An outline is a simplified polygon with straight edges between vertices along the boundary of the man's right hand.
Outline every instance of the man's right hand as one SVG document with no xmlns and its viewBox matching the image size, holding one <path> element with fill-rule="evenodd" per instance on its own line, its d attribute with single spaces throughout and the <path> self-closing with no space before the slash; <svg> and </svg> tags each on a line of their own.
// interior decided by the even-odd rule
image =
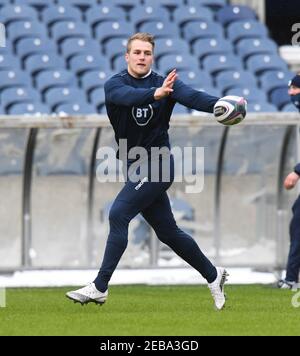
<svg viewBox="0 0 300 356">
<path fill-rule="evenodd" d="M 178 76 L 177 77 L 176 69 L 173 69 L 168 75 L 164 81 L 163 84 L 160 88 L 157 88 L 154 94 L 154 98 L 155 100 L 159 100 L 167 96 L 171 93 L 173 92 L 173 86 Z"/>
<path fill-rule="evenodd" d="M 286 178 L 284 182 L 284 185 L 285 189 L 289 190 L 294 188 L 300 178 L 298 174 L 294 172 L 291 172 Z"/>
</svg>

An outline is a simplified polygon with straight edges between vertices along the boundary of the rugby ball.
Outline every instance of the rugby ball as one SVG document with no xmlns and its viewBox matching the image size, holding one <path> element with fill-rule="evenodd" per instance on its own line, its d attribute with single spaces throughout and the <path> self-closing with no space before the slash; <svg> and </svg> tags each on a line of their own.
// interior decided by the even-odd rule
<svg viewBox="0 0 300 356">
<path fill-rule="evenodd" d="M 245 118 L 247 110 L 247 101 L 243 97 L 235 96 L 226 96 L 219 99 L 214 106 L 214 115 L 219 123 L 229 126 L 238 124 Z"/>
</svg>

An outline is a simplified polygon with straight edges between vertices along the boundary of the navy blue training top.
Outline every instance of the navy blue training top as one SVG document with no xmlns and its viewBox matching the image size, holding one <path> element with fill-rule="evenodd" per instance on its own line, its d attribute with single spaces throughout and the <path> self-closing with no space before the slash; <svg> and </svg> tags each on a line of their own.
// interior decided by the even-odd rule
<svg viewBox="0 0 300 356">
<path fill-rule="evenodd" d="M 170 147 L 168 131 L 172 111 L 176 102 L 195 110 L 212 113 L 214 105 L 219 98 L 207 94 L 193 89 L 177 79 L 173 87 L 174 91 L 167 97 L 160 100 L 154 100 L 154 94 L 156 89 L 162 86 L 165 78 L 152 71 L 146 78 L 137 79 L 130 75 L 126 69 L 110 78 L 105 84 L 105 103 L 109 119 L 113 127 L 115 133 L 115 137 L 118 144 L 120 139 L 127 139 L 127 144 L 128 152 L 131 148 L 139 146 L 145 148 L 149 153 L 152 147 L 161 147 L 165 146 Z"/>
</svg>

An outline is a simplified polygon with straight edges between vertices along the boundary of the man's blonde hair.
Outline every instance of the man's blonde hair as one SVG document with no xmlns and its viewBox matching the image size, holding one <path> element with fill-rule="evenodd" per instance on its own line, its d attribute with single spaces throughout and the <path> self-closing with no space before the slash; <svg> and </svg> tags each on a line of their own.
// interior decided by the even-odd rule
<svg viewBox="0 0 300 356">
<path fill-rule="evenodd" d="M 155 45 L 154 36 L 148 33 L 144 33 L 140 32 L 135 34 L 128 39 L 127 46 L 127 50 L 126 48 L 127 53 L 129 53 L 131 49 L 131 45 L 134 40 L 138 40 L 146 42 L 149 42 L 152 46 L 154 52 L 154 50 Z"/>
</svg>

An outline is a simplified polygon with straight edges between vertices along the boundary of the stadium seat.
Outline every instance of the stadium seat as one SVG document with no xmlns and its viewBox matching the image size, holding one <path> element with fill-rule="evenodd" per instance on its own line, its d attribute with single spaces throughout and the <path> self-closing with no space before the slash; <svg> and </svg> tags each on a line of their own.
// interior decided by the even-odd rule
<svg viewBox="0 0 300 356">
<path fill-rule="evenodd" d="M 219 72 L 226 70 L 242 70 L 243 68 L 242 64 L 239 58 L 233 55 L 207 55 L 202 62 L 203 69 L 208 71 L 211 74 L 216 74 Z"/>
<path fill-rule="evenodd" d="M 126 53 L 127 42 L 127 38 L 119 37 L 121 38 L 114 38 L 106 41 L 103 45 L 103 51 L 106 56 L 111 62 L 112 63 L 116 56 L 123 55 Z"/>
<path fill-rule="evenodd" d="M 16 46 L 18 41 L 19 41 L 24 38 L 39 38 L 44 39 L 48 38 L 46 29 L 43 24 L 37 22 L 21 21 L 17 21 L 19 22 L 14 22 L 9 25 L 8 28 L 8 37 L 11 42 L 12 42 L 13 46 Z"/>
<path fill-rule="evenodd" d="M 292 73 L 288 71 L 269 71 L 267 72 L 262 74 L 259 79 L 260 80 L 260 84 L 263 90 L 264 90 L 269 94 L 275 89 L 279 87 L 288 87 L 288 83 L 291 78 L 293 77 L 293 73 Z"/>
<path fill-rule="evenodd" d="M 101 109 L 102 107 L 105 103 L 105 97 L 104 88 L 97 88 L 93 90 L 92 90 L 89 96 L 89 99 L 92 104 L 97 108 L 97 110 Z"/>
<path fill-rule="evenodd" d="M 179 71 L 182 70 L 193 70 L 198 71 L 199 69 L 199 64 L 196 58 L 188 54 L 168 54 L 170 55 L 165 55 L 161 57 L 159 61 L 157 62 L 157 66 L 161 73 L 167 74 L 169 72 L 175 68 Z"/>
<path fill-rule="evenodd" d="M 224 27 L 231 23 L 236 21 L 247 20 L 256 20 L 257 18 L 256 14 L 250 7 L 242 5 L 228 5 L 223 7 L 217 12 L 216 17 L 217 21 L 221 23 Z"/>
<path fill-rule="evenodd" d="M 6 110 L 13 104 L 23 102 L 29 102 L 40 101 L 40 95 L 37 91 L 30 87 L 14 87 L 12 88 L 4 89 L 1 93 L 1 103 L 2 107 Z"/>
<path fill-rule="evenodd" d="M 122 8 L 123 9 L 126 11 L 129 11 L 137 5 L 137 1 L 135 0 L 101 0 L 101 4 L 104 5 L 111 5 Z"/>
<path fill-rule="evenodd" d="M 116 22 L 112 21 L 107 21 L 97 25 L 95 29 L 95 38 L 104 46 L 105 42 L 111 39 L 118 38 L 128 38 L 134 33 L 134 29 L 132 24 L 124 21 L 120 21 Z"/>
<path fill-rule="evenodd" d="M 54 5 L 48 7 L 43 11 L 42 16 L 43 21 L 46 26 L 50 29 L 52 25 L 58 22 L 63 21 L 70 21 L 74 22 L 78 21 L 81 22 L 82 18 L 82 16 L 81 11 L 77 8 L 73 6 L 70 6 L 66 3 L 65 5 L 61 5 L 61 4 L 56 6 Z"/>
<path fill-rule="evenodd" d="M 155 36 L 155 38 L 159 39 L 160 38 L 164 38 L 172 36 L 173 38 L 179 37 L 179 32 L 178 28 L 175 24 L 168 22 L 164 23 L 160 21 L 149 21 L 145 23 L 144 23 L 139 27 L 139 31 L 141 32 L 145 32 L 150 33 Z"/>
<path fill-rule="evenodd" d="M 250 56 L 258 54 L 276 54 L 278 53 L 278 49 L 277 45 L 273 40 L 266 38 L 257 38 L 253 39 L 244 39 L 239 41 L 236 47 L 237 51 L 237 53 L 243 60 L 247 60 Z"/>
<path fill-rule="evenodd" d="M 280 88 L 274 89 L 270 95 L 270 101 L 280 109 L 291 102 L 290 96 L 288 94 L 288 89 L 287 87 L 284 87 Z"/>
<path fill-rule="evenodd" d="M 167 9 L 161 6 L 136 6 L 130 13 L 130 22 L 134 24 L 136 30 L 139 31 L 142 24 L 146 23 L 150 21 L 162 22 L 166 24 L 170 22 L 170 17 L 169 13 Z"/>
<path fill-rule="evenodd" d="M 183 30 L 183 36 L 188 42 L 192 44 L 195 40 L 202 38 L 218 38 L 222 39 L 224 35 L 223 28 L 218 23 L 214 22 L 205 21 L 202 21 L 198 22 L 193 22 L 186 25 Z"/>
<path fill-rule="evenodd" d="M 59 44 L 64 40 L 70 38 L 90 38 L 91 36 L 91 31 L 89 26 L 85 23 L 80 22 L 64 21 L 60 21 L 60 22 L 53 24 L 52 28 L 51 29 L 51 37 Z"/>
<path fill-rule="evenodd" d="M 47 52 L 49 53 L 41 53 L 32 55 L 27 57 L 28 58 L 24 61 L 24 65 L 27 72 L 28 72 L 33 76 L 37 75 L 39 73 L 44 70 L 55 69 L 64 69 L 65 67 L 65 63 L 62 57 L 59 56 L 55 53 Z"/>
<path fill-rule="evenodd" d="M 69 62 L 69 69 L 75 73 L 79 76 L 80 76 L 89 71 L 100 70 L 110 70 L 110 64 L 107 58 L 102 56 L 101 54 L 85 53 L 84 54 L 80 54 L 73 56 Z"/>
<path fill-rule="evenodd" d="M 73 115 L 88 114 L 94 114 L 98 112 L 94 106 L 94 105 L 88 103 L 83 101 L 77 101 L 75 102 L 62 104 L 57 106 L 56 108 L 56 112 L 60 115 L 67 114 Z"/>
<path fill-rule="evenodd" d="M 17 69 L 12 69 L 14 70 L 4 70 L 0 71 L 0 91 L 6 88 L 13 87 L 18 87 L 31 86 L 31 80 L 30 76 L 26 73 L 22 71 Z"/>
<path fill-rule="evenodd" d="M 183 40 L 179 38 L 165 37 L 167 38 L 158 38 L 155 42 L 155 49 L 154 51 L 156 60 L 159 60 L 160 57 L 167 54 L 182 54 L 180 53 L 188 54 L 190 53 L 190 49 L 186 41 Z"/>
<path fill-rule="evenodd" d="M 96 5 L 97 4 L 97 0 L 88 0 L 90 1 L 84 0 L 67 0 L 67 4 L 70 5 L 75 6 L 82 10 L 83 12 L 92 6 Z M 59 5 L 64 5 L 66 4 L 66 0 L 56 0 L 56 3 Z"/>
<path fill-rule="evenodd" d="M 176 24 L 180 27 L 184 27 L 187 23 L 197 21 L 204 21 L 208 20 L 209 21 L 213 21 L 213 14 L 211 10 L 205 7 L 195 6 L 181 6 L 174 11 L 173 15 L 173 19 Z"/>
<path fill-rule="evenodd" d="M 182 81 L 186 84 L 193 87 L 194 88 L 198 88 L 203 86 L 207 86 L 208 87 L 212 86 L 212 80 L 209 74 L 206 72 L 198 70 L 180 70 L 178 73 L 178 79 Z"/>
<path fill-rule="evenodd" d="M 260 103 L 260 102 L 264 103 L 268 101 L 268 99 L 266 93 L 262 90 L 254 86 L 250 87 L 247 86 L 247 82 L 243 87 L 230 88 L 223 93 L 224 96 L 229 95 L 243 96 L 247 101 L 249 103 Z"/>
<path fill-rule="evenodd" d="M 127 69 L 127 64 L 123 55 L 119 55 L 121 56 L 116 57 L 113 62 L 113 70 L 117 72 L 119 72 L 125 69 Z"/>
<path fill-rule="evenodd" d="M 85 13 L 86 18 L 86 22 L 92 27 L 93 31 L 98 24 L 108 21 L 118 22 L 119 21 L 126 21 L 126 15 L 124 11 L 120 8 L 112 5 L 110 4 L 111 5 L 97 6 L 93 6 L 87 10 L 86 15 Z"/>
<path fill-rule="evenodd" d="M 51 114 L 50 110 L 48 106 L 40 102 L 36 102 L 32 101 L 34 102 L 24 103 L 17 103 L 11 106 L 7 113 L 10 115 L 34 115 Z"/>
<path fill-rule="evenodd" d="M 281 109 L 282 112 L 299 112 L 295 105 L 291 103 L 288 103 L 284 105 Z"/>
<path fill-rule="evenodd" d="M 185 2 L 185 0 L 147 0 L 143 0 L 144 7 L 145 6 L 157 6 L 158 2 L 159 4 L 159 5 L 164 7 L 171 11 L 175 9 L 176 8 L 183 6 Z M 106 0 L 108 1 L 110 0 Z"/>
<path fill-rule="evenodd" d="M 223 92 L 233 87 L 243 87 L 246 85 L 249 87 L 257 87 L 257 82 L 256 78 L 251 72 L 234 70 L 229 70 L 231 71 L 222 72 L 217 75 L 215 80 L 216 80 L 217 87 Z"/>
<path fill-rule="evenodd" d="M 192 47 L 193 53 L 198 58 L 202 60 L 205 56 L 213 54 L 225 54 L 223 55 L 233 54 L 233 49 L 232 44 L 228 41 L 224 39 L 214 38 L 210 38 L 208 39 L 199 39 L 194 42 Z"/>
<path fill-rule="evenodd" d="M 253 55 L 247 60 L 246 65 L 248 69 L 257 75 L 259 75 L 266 71 L 273 70 L 277 70 L 286 71 L 288 68 L 286 62 L 281 58 L 277 55 Z"/>
<path fill-rule="evenodd" d="M 264 24 L 261 23 L 257 21 L 252 21 L 246 20 L 244 21 L 238 21 L 233 23 L 228 26 L 227 31 L 227 35 L 230 40 L 234 43 L 236 43 L 240 40 L 242 39 L 253 38 L 264 38 L 268 36 L 268 31 Z"/>
<path fill-rule="evenodd" d="M 52 4 L 51 2 L 44 0 L 12 0 L 14 5 L 24 5 L 31 6 L 38 10 L 38 11 L 42 10 L 46 7 L 47 7 Z M 69 1 L 71 0 L 67 0 Z"/>
<path fill-rule="evenodd" d="M 173 114 L 189 114 L 190 110 L 186 107 L 185 106 L 178 103 L 176 103 L 173 109 Z"/>
<path fill-rule="evenodd" d="M 275 106 L 271 104 L 266 102 L 267 103 L 249 103 L 247 107 L 247 110 L 249 113 L 254 112 L 258 113 L 263 112 L 278 112 L 278 110 Z"/>
<path fill-rule="evenodd" d="M 20 65 L 19 58 L 11 54 L 0 53 L 0 70 L 17 69 L 21 68 L 20 67 Z"/>
<path fill-rule="evenodd" d="M 67 62 L 75 55 L 81 54 L 84 53 L 100 53 L 100 48 L 99 43 L 95 39 L 89 38 L 69 38 L 64 41 L 61 45 L 61 52 L 64 57 L 67 61 Z"/>
<path fill-rule="evenodd" d="M 47 38 L 32 37 L 28 38 L 20 39 L 16 45 L 16 52 L 18 56 L 22 61 L 22 62 L 29 56 L 34 54 L 51 52 L 55 53 L 57 48 L 56 43 L 49 39 Z"/>
<path fill-rule="evenodd" d="M 86 99 L 85 93 L 77 87 L 73 87 L 69 86 L 71 87 L 62 87 L 49 89 L 45 94 L 45 100 L 49 107 L 51 107 L 52 111 L 55 111 L 57 105 L 73 102 L 73 101 L 79 99 L 77 98 L 82 98 Z"/>
<path fill-rule="evenodd" d="M 99 70 L 95 71 L 91 71 L 86 73 L 82 75 L 80 79 L 81 87 L 88 93 L 93 89 L 100 87 L 104 87 L 105 82 L 114 74 L 109 71 L 104 71 Z"/>
<path fill-rule="evenodd" d="M 214 10 L 218 10 L 226 5 L 227 5 L 227 0 L 187 0 L 187 4 L 191 6 L 205 6 L 209 7 Z"/>
<path fill-rule="evenodd" d="M 0 22 L 4 24 L 6 26 L 13 22 L 18 21 L 37 21 L 38 19 L 38 15 L 36 10 L 32 7 L 25 5 L 14 5 L 10 4 L 5 6 L 0 9 Z"/>
<path fill-rule="evenodd" d="M 46 90 L 47 90 L 54 87 L 77 86 L 77 81 L 75 76 L 72 72 L 65 70 L 61 69 L 63 70 L 47 70 L 40 73 L 35 77 L 35 85 L 37 89 L 38 89 L 44 94 Z"/>
</svg>

